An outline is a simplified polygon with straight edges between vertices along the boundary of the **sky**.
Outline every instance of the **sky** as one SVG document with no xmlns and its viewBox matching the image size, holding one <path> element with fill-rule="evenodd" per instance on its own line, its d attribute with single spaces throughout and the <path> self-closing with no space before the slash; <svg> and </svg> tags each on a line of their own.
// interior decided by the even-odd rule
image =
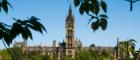
<svg viewBox="0 0 140 60">
<path fill-rule="evenodd" d="M 71 3 L 73 14 L 75 17 L 75 40 L 76 38 L 81 40 L 83 44 L 83 46 L 88 46 L 91 44 L 96 44 L 96 46 L 114 47 L 116 45 L 117 39 L 118 37 L 120 41 L 121 41 L 129 39 L 134 39 L 137 41 L 136 45 L 136 49 L 140 48 L 140 27 L 139 29 L 140 23 L 140 12 L 139 14 L 140 8 L 140 2 L 138 2 L 134 3 L 132 12 L 129 11 L 129 7 L 130 7 L 128 2 L 121 0 L 104 0 L 107 2 L 108 6 L 108 10 L 107 14 L 109 18 L 108 21 L 108 26 L 105 32 L 100 29 L 95 32 L 90 28 L 90 24 L 88 24 L 90 17 L 85 14 L 84 15 L 80 15 L 79 10 L 79 8 L 74 7 L 73 1 L 71 1 Z M 66 34 L 65 27 L 65 20 L 68 14 L 68 12 L 70 4 L 67 0 L 9 0 L 9 1 L 13 7 L 14 8 L 10 8 L 8 14 L 7 14 L 3 11 L 1 11 L 0 16 L 0 21 L 1 21 L 10 25 L 15 21 L 11 18 L 22 19 L 27 19 L 28 17 L 35 16 L 41 19 L 40 23 L 41 22 L 44 25 L 47 30 L 48 34 L 44 32 L 43 34 L 37 33 L 39 32 L 32 31 L 33 35 L 33 40 L 28 39 L 28 44 L 32 46 L 36 46 L 41 44 L 43 45 L 50 46 L 52 45 L 52 41 L 55 40 L 58 42 L 63 42 L 61 41 L 65 40 L 65 32 Z M 15 41 L 21 42 L 24 40 L 20 37 L 22 36 L 16 36 L 18 37 L 14 39 L 13 43 L 13 45 Z M 4 48 L 2 41 L 0 41 L 0 49 Z"/>
</svg>

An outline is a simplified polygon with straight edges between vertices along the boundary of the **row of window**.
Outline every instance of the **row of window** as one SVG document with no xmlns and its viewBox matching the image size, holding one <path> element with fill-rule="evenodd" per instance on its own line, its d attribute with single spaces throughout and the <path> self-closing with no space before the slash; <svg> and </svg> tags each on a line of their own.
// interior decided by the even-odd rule
<svg viewBox="0 0 140 60">
<path fill-rule="evenodd" d="M 72 47 L 72 44 L 68 44 L 68 47 Z"/>
</svg>

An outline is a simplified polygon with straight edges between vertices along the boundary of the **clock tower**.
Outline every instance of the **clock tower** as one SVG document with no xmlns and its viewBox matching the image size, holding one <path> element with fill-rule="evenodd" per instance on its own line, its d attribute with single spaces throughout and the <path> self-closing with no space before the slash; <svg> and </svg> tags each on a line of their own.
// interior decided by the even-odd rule
<svg viewBox="0 0 140 60">
<path fill-rule="evenodd" d="M 74 41 L 75 37 L 74 34 L 74 30 L 75 26 L 73 25 L 75 24 L 74 15 L 73 17 L 71 6 L 70 6 L 68 15 L 66 19 L 66 56 L 68 56 L 70 58 L 74 58 L 75 56 L 75 43 L 74 45 L 75 41 L 75 39 Z"/>
</svg>

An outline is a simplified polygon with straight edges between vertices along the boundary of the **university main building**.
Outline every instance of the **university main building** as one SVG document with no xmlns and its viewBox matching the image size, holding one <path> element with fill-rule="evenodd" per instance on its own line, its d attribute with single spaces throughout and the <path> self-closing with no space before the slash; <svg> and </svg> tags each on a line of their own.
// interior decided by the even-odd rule
<svg viewBox="0 0 140 60">
<path fill-rule="evenodd" d="M 75 38 L 75 34 L 74 36 L 75 30 L 75 21 L 73 13 L 72 15 L 72 10 L 70 6 L 68 16 L 66 18 L 66 23 L 65 21 L 66 25 L 65 23 L 66 33 L 65 40 L 62 41 L 64 42 L 59 42 L 59 44 L 57 45 L 55 40 L 54 40 L 52 45 L 51 47 L 39 45 L 40 46 L 28 46 L 26 42 L 15 42 L 14 47 L 18 47 L 22 48 L 23 53 L 27 53 L 27 54 L 32 51 L 36 51 L 40 53 L 38 54 L 45 55 L 45 54 L 49 55 L 53 60 L 65 60 L 66 56 L 67 57 L 71 60 L 72 59 L 76 59 L 78 56 L 79 52 L 84 51 L 86 51 L 92 48 L 88 47 L 84 47 L 82 46 L 82 42 L 80 40 L 76 39 Z M 95 59 L 99 60 L 98 59 L 98 55 L 99 56 L 102 54 L 100 53 L 104 51 L 108 52 L 111 57 L 113 57 L 113 59 L 109 59 L 112 60 L 117 60 L 115 59 L 114 58 L 121 59 L 123 58 L 119 50 L 120 49 L 115 49 L 115 47 L 99 47 L 101 46 L 97 47 L 97 46 L 93 49 L 91 50 L 94 50 L 96 52 L 97 56 Z M 119 41 L 117 41 L 117 46 L 119 43 Z M 55 59 L 52 58 L 57 58 Z"/>
<path fill-rule="evenodd" d="M 65 41 L 64 41 L 60 43 L 60 41 L 57 47 L 56 45 L 56 41 L 54 39 L 52 46 L 53 47 L 41 46 L 42 45 L 36 46 L 28 46 L 26 42 L 15 42 L 14 47 L 22 47 L 23 51 L 23 52 L 38 51 L 43 55 L 43 54 L 47 54 L 51 56 L 52 59 L 54 57 L 52 56 L 58 55 L 58 59 L 60 60 L 64 60 L 65 57 L 69 57 L 71 59 L 75 58 L 78 53 L 79 48 L 81 51 L 82 45 L 82 44 L 80 40 L 76 39 L 75 38 L 74 34 L 75 30 L 75 21 L 74 16 L 73 16 L 71 7 L 70 6 L 68 16 L 66 18 L 66 28 L 65 26 L 66 30 L 66 36 Z"/>
</svg>

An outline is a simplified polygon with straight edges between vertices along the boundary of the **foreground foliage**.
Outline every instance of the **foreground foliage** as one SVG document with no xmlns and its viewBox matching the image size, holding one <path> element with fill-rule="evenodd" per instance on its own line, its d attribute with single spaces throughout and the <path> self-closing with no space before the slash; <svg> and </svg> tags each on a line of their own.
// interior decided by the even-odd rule
<svg viewBox="0 0 140 60">
<path fill-rule="evenodd" d="M 90 15 L 91 19 L 89 19 L 89 23 L 92 22 L 91 25 L 91 29 L 92 27 L 93 31 L 95 31 L 99 29 L 100 26 L 102 30 L 106 30 L 107 26 L 107 18 L 108 18 L 106 14 L 107 12 L 107 5 L 105 1 L 103 0 L 74 0 L 74 4 L 76 8 L 77 7 L 79 6 L 79 11 L 82 16 L 85 12 L 89 17 Z M 104 10 L 103 11 L 103 12 L 100 11 Z"/>
<path fill-rule="evenodd" d="M 32 51 L 27 54 L 23 53 L 21 48 L 15 47 L 11 48 L 9 48 L 12 52 L 14 54 L 15 60 L 50 60 L 50 56 L 46 55 L 48 54 L 42 55 L 38 54 L 38 52 L 34 51 Z M 2 59 L 3 60 L 12 60 L 12 58 L 6 49 L 0 51 L 0 56 Z"/>
</svg>

